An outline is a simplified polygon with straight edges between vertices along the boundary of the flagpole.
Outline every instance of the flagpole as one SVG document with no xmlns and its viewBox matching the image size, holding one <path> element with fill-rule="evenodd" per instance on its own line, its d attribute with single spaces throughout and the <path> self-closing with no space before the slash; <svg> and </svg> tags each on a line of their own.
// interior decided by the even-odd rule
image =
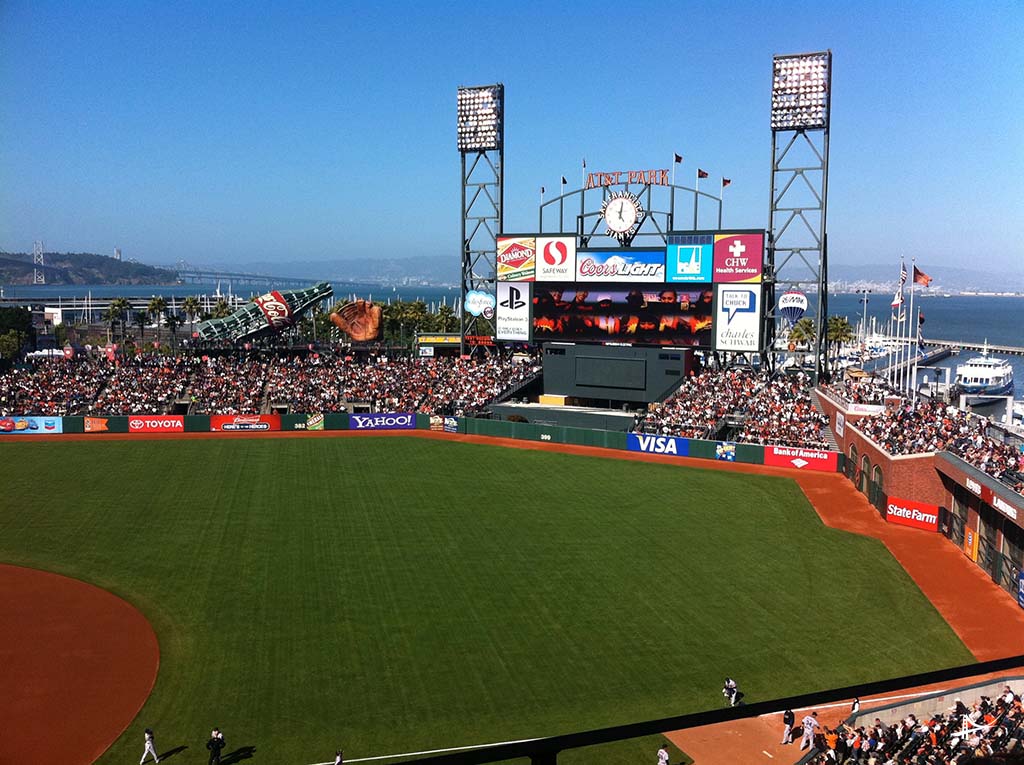
<svg viewBox="0 0 1024 765">
<path fill-rule="evenodd" d="M 723 209 L 724 190 L 725 186 L 723 182 L 720 185 L 719 205 L 718 214 L 718 227 L 719 231 L 722 227 Z"/>
<path fill-rule="evenodd" d="M 913 325 L 914 309 L 915 283 L 913 277 L 914 272 L 916 268 L 916 256 L 912 259 L 911 280 L 910 309 L 908 313 L 908 354 L 911 352 L 912 346 L 910 343 L 910 333 L 915 329 L 909 325 Z M 908 378 L 907 382 L 908 386 L 906 390 L 909 395 L 912 391 L 916 387 L 915 380 Z M 915 352 L 914 359 L 914 368 L 916 371 L 916 358 L 917 354 Z M 908 355 L 907 362 L 910 368 L 911 357 Z"/>
<path fill-rule="evenodd" d="M 672 160 L 672 186 L 675 187 L 675 182 L 676 164 L 678 164 L 676 161 L 676 155 L 674 152 Z"/>
<path fill-rule="evenodd" d="M 694 205 L 693 222 L 693 230 L 696 231 L 698 223 L 698 209 L 699 187 L 699 167 L 695 173 Z"/>
<path fill-rule="evenodd" d="M 914 387 L 912 401 L 916 403 L 918 388 L 917 380 L 918 370 L 918 366 L 921 354 L 920 339 L 920 324 L 919 317 L 915 315 L 914 319 L 915 345 L 916 350 L 914 359 L 913 372 Z"/>
</svg>

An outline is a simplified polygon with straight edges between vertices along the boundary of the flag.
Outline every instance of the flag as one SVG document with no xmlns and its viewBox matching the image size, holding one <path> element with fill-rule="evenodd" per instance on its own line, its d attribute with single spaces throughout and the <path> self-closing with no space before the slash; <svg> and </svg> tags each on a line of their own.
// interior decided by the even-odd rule
<svg viewBox="0 0 1024 765">
<path fill-rule="evenodd" d="M 925 322 L 925 318 L 923 314 L 923 311 L 919 311 L 919 325 L 923 325 Z"/>
<path fill-rule="evenodd" d="M 703 170 L 698 168 L 697 175 L 698 173 L 698 178 L 707 178 L 709 177 L 709 173 Z"/>
<path fill-rule="evenodd" d="M 913 269 L 913 282 L 922 285 L 926 287 L 930 285 L 932 278 L 919 269 L 915 265 Z"/>
<path fill-rule="evenodd" d="M 900 292 L 907 281 L 908 272 L 903 261 L 901 261 L 900 287 Z M 916 272 L 916 266 L 915 269 Z"/>
<path fill-rule="evenodd" d="M 723 189 L 729 185 L 731 184 L 731 179 L 723 178 L 722 179 L 722 187 Z"/>
<path fill-rule="evenodd" d="M 546 187 L 542 186 L 540 188 L 540 193 L 543 195 L 545 192 L 545 188 Z"/>
<path fill-rule="evenodd" d="M 583 169 L 585 169 L 587 165 L 586 163 L 585 156 L 582 160 L 582 165 Z"/>
<path fill-rule="evenodd" d="M 561 183 L 562 185 L 566 185 L 568 182 L 565 176 L 563 176 L 565 175 L 561 176 Z"/>
<path fill-rule="evenodd" d="M 894 310 L 899 307 L 903 304 L 903 296 L 902 291 L 897 291 L 894 296 L 893 301 L 891 302 L 891 306 Z"/>
<path fill-rule="evenodd" d="M 678 164 L 683 162 L 683 157 L 677 153 L 675 153 L 674 156 L 674 162 Z"/>
</svg>

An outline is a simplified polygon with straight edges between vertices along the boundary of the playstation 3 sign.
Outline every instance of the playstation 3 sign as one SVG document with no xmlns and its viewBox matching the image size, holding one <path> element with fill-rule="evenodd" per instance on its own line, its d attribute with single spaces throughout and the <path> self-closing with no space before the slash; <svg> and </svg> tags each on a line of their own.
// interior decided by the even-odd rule
<svg viewBox="0 0 1024 765">
<path fill-rule="evenodd" d="M 530 283 L 524 282 L 497 282 L 497 305 L 495 317 L 495 337 L 500 340 L 530 342 L 530 314 L 531 300 Z"/>
</svg>

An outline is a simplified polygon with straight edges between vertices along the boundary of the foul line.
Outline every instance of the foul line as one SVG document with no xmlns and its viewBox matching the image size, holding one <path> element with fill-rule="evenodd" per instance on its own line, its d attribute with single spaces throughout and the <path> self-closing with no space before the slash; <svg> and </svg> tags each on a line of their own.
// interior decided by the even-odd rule
<svg viewBox="0 0 1024 765">
<path fill-rule="evenodd" d="M 540 740 L 538 737 L 525 739 L 437 749 L 350 759 L 346 758 L 346 763 L 366 762 L 453 752 L 479 749 L 494 746 L 527 743 Z M 946 694 L 947 690 L 939 689 L 930 691 L 875 698 L 862 702 L 862 706 L 877 703 L 919 697 L 934 694 Z M 849 705 L 849 702 L 838 702 L 830 704 L 798 708 L 794 712 L 818 709 L 827 709 Z M 314 763 L 311 765 L 333 765 L 333 761 Z M 779 711 L 770 715 L 783 714 Z"/>
<path fill-rule="evenodd" d="M 531 742 L 541 740 L 538 738 L 529 738 L 525 739 L 455 747 L 404 753 L 384 755 L 379 756 L 351 759 L 346 758 L 345 762 L 350 763 L 392 759 L 397 758 L 462 751 L 485 748 L 487 747 Z M 333 765 L 333 759 L 332 761 L 321 763 L 315 763 L 312 765 Z"/>
</svg>

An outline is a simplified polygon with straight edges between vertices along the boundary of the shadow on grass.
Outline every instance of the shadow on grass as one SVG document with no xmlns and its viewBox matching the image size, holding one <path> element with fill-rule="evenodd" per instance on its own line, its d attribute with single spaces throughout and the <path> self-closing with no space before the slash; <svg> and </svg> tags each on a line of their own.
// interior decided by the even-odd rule
<svg viewBox="0 0 1024 765">
<path fill-rule="evenodd" d="M 222 756 L 221 761 L 221 765 L 231 765 L 240 761 L 252 758 L 257 747 L 251 746 L 246 746 Z"/>
<path fill-rule="evenodd" d="M 177 754 L 188 749 L 188 745 L 182 745 L 171 749 L 159 755 L 159 758 L 161 762 L 168 758 L 172 757 Z"/>
</svg>

